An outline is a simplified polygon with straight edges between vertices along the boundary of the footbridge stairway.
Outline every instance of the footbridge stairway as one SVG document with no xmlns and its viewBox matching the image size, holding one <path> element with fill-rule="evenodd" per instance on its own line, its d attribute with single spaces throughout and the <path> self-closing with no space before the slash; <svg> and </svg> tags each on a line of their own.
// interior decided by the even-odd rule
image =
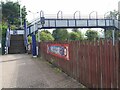
<svg viewBox="0 0 120 90">
<path fill-rule="evenodd" d="M 10 47 L 8 49 L 8 53 L 11 54 L 24 53 L 25 53 L 25 51 L 24 40 L 23 35 L 11 35 L 10 43 Z"/>
<path fill-rule="evenodd" d="M 6 54 L 14 54 L 25 53 L 26 51 L 25 44 L 24 40 L 25 42 L 24 37 L 24 30 L 12 30 L 8 29 L 6 35 Z"/>
</svg>

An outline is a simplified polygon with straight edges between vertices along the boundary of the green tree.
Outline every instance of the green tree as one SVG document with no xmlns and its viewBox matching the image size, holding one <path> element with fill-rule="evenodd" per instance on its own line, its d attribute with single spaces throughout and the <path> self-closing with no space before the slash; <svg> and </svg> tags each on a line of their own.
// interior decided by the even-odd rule
<svg viewBox="0 0 120 90">
<path fill-rule="evenodd" d="M 40 40 L 43 41 L 54 41 L 54 39 L 52 35 L 49 31 L 45 30 L 44 30 L 40 32 Z"/>
<path fill-rule="evenodd" d="M 98 37 L 98 32 L 93 30 L 87 30 L 85 34 L 86 35 L 88 40 L 96 40 Z"/>
<path fill-rule="evenodd" d="M 2 37 L 2 52 L 3 50 L 2 54 L 4 54 L 4 50 L 6 39 L 6 32 L 9 24 L 11 29 L 15 29 L 19 28 L 20 24 L 20 18 L 19 20 L 20 16 L 19 18 L 20 12 L 19 14 L 20 10 L 19 8 L 20 6 L 18 2 L 7 1 L 6 3 L 2 2 L 1 1 L 0 7 L 0 11 L 1 12 L 2 9 L 2 14 L 0 12 L 0 16 L 1 18 L 2 16 L 2 19 L 0 18 L 0 22 L 2 21 L 2 24 L 1 22 L 0 24 L 2 30 L 1 31 L 2 35 L 1 33 Z M 22 15 L 23 17 L 21 18 L 26 18 L 26 13 L 27 15 L 25 5 L 22 9 Z"/>
<path fill-rule="evenodd" d="M 120 13 L 119 15 L 118 11 L 114 10 L 109 12 L 111 13 L 108 15 L 107 14 L 107 18 L 117 19 L 117 15 L 118 16 L 118 20 L 120 20 Z M 110 28 L 107 29 L 104 31 L 105 35 L 106 40 L 107 39 L 111 39 L 112 37 L 112 30 L 114 29 L 108 29 Z M 115 39 L 119 38 L 120 36 L 119 37 L 120 32 L 117 30 L 115 30 Z"/>
<path fill-rule="evenodd" d="M 28 36 L 28 44 L 31 44 L 32 42 L 32 37 L 30 36 Z"/>
<path fill-rule="evenodd" d="M 54 32 L 52 34 L 56 42 L 57 41 L 64 41 L 68 40 L 69 36 L 69 34 L 67 30 L 65 29 L 57 29 L 52 31 Z"/>
<path fill-rule="evenodd" d="M 17 2 L 7 1 L 6 3 L 2 2 L 1 5 L 2 3 L 2 21 L 5 22 L 9 23 L 10 24 L 15 26 L 13 27 L 19 28 L 20 24 L 20 18 L 19 20 L 20 16 L 20 4 Z M 24 5 L 21 9 L 22 13 L 22 17 L 23 15 L 22 20 L 27 17 L 25 16 L 27 15 L 25 6 Z"/>
<path fill-rule="evenodd" d="M 5 52 L 5 47 L 4 49 L 5 45 L 6 37 L 7 25 L 6 23 L 2 23 L 0 26 L 1 27 L 3 28 L 1 28 L 2 30 L 1 29 L 2 33 L 1 35 L 3 36 L 0 37 L 2 41 L 2 54 L 6 53 Z"/>
<path fill-rule="evenodd" d="M 71 32 L 70 35 L 69 39 L 72 40 L 79 40 L 80 38 L 79 34 L 75 32 Z"/>
<path fill-rule="evenodd" d="M 118 14 L 119 15 L 118 11 L 114 10 L 113 11 L 109 11 L 111 12 L 105 17 L 109 19 L 109 18 L 116 19 L 117 19 Z"/>
<path fill-rule="evenodd" d="M 69 36 L 69 40 L 83 40 L 83 36 L 81 32 L 79 31 L 76 32 L 74 31 L 70 33 Z"/>
<path fill-rule="evenodd" d="M 72 31 L 75 32 L 79 32 L 78 28 L 73 28 Z"/>
</svg>

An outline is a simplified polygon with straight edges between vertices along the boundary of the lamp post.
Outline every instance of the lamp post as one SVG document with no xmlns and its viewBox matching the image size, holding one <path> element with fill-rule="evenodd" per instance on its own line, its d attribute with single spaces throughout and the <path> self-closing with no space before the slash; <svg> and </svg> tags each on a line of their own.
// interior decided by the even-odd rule
<svg viewBox="0 0 120 90">
<path fill-rule="evenodd" d="M 16 1 L 20 4 L 19 8 L 20 10 L 20 28 L 22 28 L 22 13 L 21 8 L 21 4 L 20 3 L 22 2 L 19 0 Z"/>
<path fill-rule="evenodd" d="M 36 42 L 35 29 L 35 22 L 33 22 L 34 26 L 34 28 L 32 36 L 32 51 L 33 57 L 37 57 L 38 53 L 38 48 L 36 46 Z M 33 14 L 33 20 L 35 20 L 35 14 L 39 13 L 38 12 L 34 13 L 30 11 L 27 11 Z"/>
</svg>

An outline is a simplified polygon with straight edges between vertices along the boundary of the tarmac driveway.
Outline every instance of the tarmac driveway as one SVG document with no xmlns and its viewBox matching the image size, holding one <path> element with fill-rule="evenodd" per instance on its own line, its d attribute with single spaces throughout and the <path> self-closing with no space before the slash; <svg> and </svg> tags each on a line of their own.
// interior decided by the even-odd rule
<svg viewBox="0 0 120 90">
<path fill-rule="evenodd" d="M 0 64 L 1 72 L 0 76 L 3 79 L 0 78 L 2 84 L 2 88 L 82 88 L 83 86 L 75 80 L 69 77 L 65 74 L 62 72 L 58 71 L 54 68 L 46 61 L 39 58 L 32 58 L 32 56 L 27 54 L 9 54 L 11 55 L 6 55 L 0 56 Z"/>
</svg>

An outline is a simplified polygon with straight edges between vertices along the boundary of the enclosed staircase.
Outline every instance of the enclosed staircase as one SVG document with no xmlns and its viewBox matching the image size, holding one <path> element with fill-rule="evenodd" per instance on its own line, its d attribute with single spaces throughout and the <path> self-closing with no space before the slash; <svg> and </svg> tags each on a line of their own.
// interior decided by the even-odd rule
<svg viewBox="0 0 120 90">
<path fill-rule="evenodd" d="M 23 35 L 11 35 L 10 40 L 10 47 L 8 49 L 8 53 L 10 54 L 14 54 L 25 53 L 24 39 Z"/>
</svg>

